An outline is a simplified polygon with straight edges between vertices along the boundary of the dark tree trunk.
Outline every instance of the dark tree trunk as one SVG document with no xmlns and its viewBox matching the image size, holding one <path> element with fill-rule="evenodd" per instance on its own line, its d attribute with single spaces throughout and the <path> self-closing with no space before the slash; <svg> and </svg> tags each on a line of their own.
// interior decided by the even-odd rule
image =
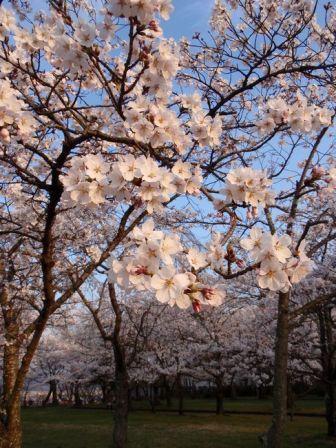
<svg viewBox="0 0 336 448">
<path fill-rule="evenodd" d="M 336 358 L 335 333 L 331 307 L 327 305 L 317 310 L 318 325 L 320 342 L 321 354 L 322 378 L 325 388 L 325 398 L 326 416 L 328 427 L 328 436 L 336 437 Z"/>
<path fill-rule="evenodd" d="M 120 335 L 122 320 L 122 312 L 118 303 L 113 285 L 109 283 L 109 291 L 110 299 L 115 315 L 115 323 L 113 335 L 113 346 L 115 365 L 115 378 L 116 400 L 116 404 L 114 414 L 114 426 L 112 440 L 112 448 L 126 448 L 127 440 L 128 419 L 129 407 L 129 382 L 125 355 L 124 348 L 120 339 Z"/>
<path fill-rule="evenodd" d="M 184 397 L 182 379 L 180 374 L 178 374 L 177 383 L 178 401 L 178 411 L 179 415 L 184 415 Z"/>
<path fill-rule="evenodd" d="M 57 389 L 57 382 L 56 380 L 52 380 L 52 387 L 51 385 L 52 393 L 52 405 L 54 406 L 58 406 L 59 404 Z"/>
<path fill-rule="evenodd" d="M 294 417 L 294 408 L 295 398 L 293 389 L 291 384 L 288 381 L 287 390 L 287 412 L 288 412 L 290 416 L 290 420 L 293 421 Z"/>
<path fill-rule="evenodd" d="M 287 375 L 288 353 L 289 322 L 288 315 L 290 292 L 285 293 L 280 292 L 279 294 L 277 328 L 276 335 L 274 373 L 273 396 L 273 414 L 272 423 L 266 435 L 264 445 L 268 448 L 281 448 L 283 445 L 283 438 L 287 416 Z"/>
<path fill-rule="evenodd" d="M 336 389 L 335 384 L 329 384 L 326 388 L 326 393 L 327 391 L 325 403 L 326 403 L 326 416 L 328 427 L 328 436 L 335 437 L 336 437 Z"/>
<path fill-rule="evenodd" d="M 52 405 L 54 406 L 58 406 L 59 402 L 58 400 L 57 389 L 57 384 L 56 380 L 51 380 L 49 383 L 49 389 L 48 393 L 46 397 L 43 401 L 43 406 L 46 406 L 48 403 L 51 396 L 52 398 Z"/>
<path fill-rule="evenodd" d="M 6 314 L 6 338 L 9 344 L 5 344 L 3 356 L 3 395 L 0 400 L 0 448 L 21 448 L 22 444 L 21 410 L 20 401 L 20 395 L 13 396 L 12 392 L 14 388 L 19 368 L 19 362 L 20 356 L 17 341 L 19 330 L 16 320 L 16 315 L 15 310 L 9 309 Z M 2 300 L 4 301 L 6 297 L 3 295 Z"/>
<path fill-rule="evenodd" d="M 155 413 L 156 409 L 156 405 L 154 391 L 154 387 L 152 384 L 150 387 L 149 400 L 149 402 L 152 413 Z"/>
<path fill-rule="evenodd" d="M 42 403 L 42 406 L 46 406 L 48 404 L 51 394 L 51 387 L 49 382 L 49 389 L 47 394 Z"/>
<path fill-rule="evenodd" d="M 101 390 L 102 394 L 102 404 L 106 404 L 107 402 L 106 384 L 104 383 L 100 383 Z"/>
<path fill-rule="evenodd" d="M 220 378 L 217 383 L 216 394 L 216 414 L 219 415 L 224 413 L 224 388 Z"/>
<path fill-rule="evenodd" d="M 166 402 L 167 408 L 171 408 L 172 406 L 172 401 L 170 392 L 170 388 L 169 391 L 166 391 Z"/>
<path fill-rule="evenodd" d="M 113 441 L 112 448 L 126 448 L 127 438 L 128 414 L 129 410 L 129 399 L 128 395 L 129 391 L 128 386 L 128 377 L 126 372 L 121 369 L 116 373 L 116 379 L 115 383 L 116 389 L 116 401 L 114 413 L 114 420 Z"/>
<path fill-rule="evenodd" d="M 82 407 L 82 400 L 80 394 L 80 386 L 78 382 L 76 382 L 74 388 L 74 398 L 75 404 L 74 402 L 75 407 Z"/>
<path fill-rule="evenodd" d="M 168 381 L 166 377 L 164 379 L 164 388 L 165 392 L 166 404 L 168 408 L 171 408 L 172 404 L 171 393 L 171 389 Z"/>
<path fill-rule="evenodd" d="M 153 398 L 155 405 L 156 406 L 160 404 L 159 389 L 160 388 L 156 385 L 153 386 L 153 391 L 154 395 Z"/>
<path fill-rule="evenodd" d="M 133 393 L 132 393 L 133 391 L 132 386 L 131 388 L 129 384 L 128 387 L 128 411 L 130 412 L 134 410 L 133 403 Z"/>
<path fill-rule="evenodd" d="M 232 378 L 231 385 L 230 396 L 232 400 L 236 400 L 237 398 L 237 394 L 236 385 L 233 379 Z"/>
</svg>

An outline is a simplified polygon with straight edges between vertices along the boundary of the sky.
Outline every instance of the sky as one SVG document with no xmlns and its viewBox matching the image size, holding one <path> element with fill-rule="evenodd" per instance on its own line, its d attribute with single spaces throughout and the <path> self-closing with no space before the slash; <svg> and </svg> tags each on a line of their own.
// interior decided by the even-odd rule
<svg viewBox="0 0 336 448">
<path fill-rule="evenodd" d="M 208 23 L 212 7 L 214 3 L 214 0 L 173 0 L 174 10 L 170 17 L 169 21 L 160 23 L 164 30 L 165 37 L 173 37 L 177 40 L 183 36 L 190 38 L 197 31 L 204 33 L 208 28 Z"/>
<path fill-rule="evenodd" d="M 174 10 L 168 21 L 161 20 L 161 26 L 164 28 L 164 37 L 173 37 L 177 40 L 183 36 L 185 36 L 190 39 L 196 31 L 205 32 L 208 28 L 208 23 L 214 1 L 215 0 L 173 0 Z M 34 9 L 38 10 L 45 6 L 45 0 L 31 0 L 31 3 Z"/>
</svg>

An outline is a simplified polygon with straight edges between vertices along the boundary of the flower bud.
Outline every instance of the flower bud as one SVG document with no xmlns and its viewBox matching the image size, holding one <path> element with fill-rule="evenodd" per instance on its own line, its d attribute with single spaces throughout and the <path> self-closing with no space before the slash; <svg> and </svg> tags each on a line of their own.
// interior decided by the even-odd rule
<svg viewBox="0 0 336 448">
<path fill-rule="evenodd" d="M 200 300 L 194 299 L 192 302 L 193 309 L 195 313 L 199 313 L 201 309 L 201 303 L 198 301 Z"/>
<path fill-rule="evenodd" d="M 245 266 L 245 262 L 241 259 L 236 259 L 236 263 L 239 268 L 241 269 Z"/>
<path fill-rule="evenodd" d="M 233 248 L 230 244 L 228 244 L 227 249 L 227 253 L 225 257 L 228 261 L 233 262 L 237 261 L 236 260 L 236 257 L 235 252 Z"/>
<path fill-rule="evenodd" d="M 211 300 L 213 295 L 214 295 L 214 290 L 211 288 L 203 288 L 201 291 L 202 294 L 206 300 Z"/>
<path fill-rule="evenodd" d="M 131 272 L 134 275 L 149 275 L 148 268 L 146 266 L 142 266 L 141 265 L 134 267 Z"/>
<path fill-rule="evenodd" d="M 155 32 L 159 32 L 160 29 L 156 20 L 151 20 L 148 25 L 150 30 L 151 30 Z"/>
</svg>

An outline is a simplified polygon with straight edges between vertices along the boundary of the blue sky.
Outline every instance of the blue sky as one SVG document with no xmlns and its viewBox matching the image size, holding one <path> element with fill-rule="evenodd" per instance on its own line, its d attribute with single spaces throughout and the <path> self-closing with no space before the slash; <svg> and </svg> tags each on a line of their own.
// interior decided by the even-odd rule
<svg viewBox="0 0 336 448">
<path fill-rule="evenodd" d="M 174 7 L 175 9 L 170 18 L 169 21 L 161 23 L 164 29 L 165 37 L 173 37 L 178 39 L 183 36 L 190 38 L 197 31 L 204 33 L 208 28 L 208 23 L 212 7 L 214 3 L 214 0 L 173 0 Z"/>
<path fill-rule="evenodd" d="M 161 19 L 161 24 L 164 30 L 164 37 L 173 37 L 177 40 L 183 36 L 190 38 L 197 30 L 203 33 L 207 30 L 209 18 L 214 1 L 215 0 L 173 0 L 174 10 L 168 22 Z M 43 9 L 46 4 L 45 0 L 30 0 L 34 10 Z"/>
</svg>

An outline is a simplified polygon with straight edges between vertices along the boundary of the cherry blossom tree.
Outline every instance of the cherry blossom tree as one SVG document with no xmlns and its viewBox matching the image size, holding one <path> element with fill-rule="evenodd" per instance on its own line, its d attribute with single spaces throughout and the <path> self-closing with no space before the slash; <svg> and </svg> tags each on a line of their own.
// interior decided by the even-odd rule
<svg viewBox="0 0 336 448">
<path fill-rule="evenodd" d="M 268 448 L 280 448 L 285 425 L 289 326 L 288 312 L 292 287 L 313 270 L 312 257 L 336 236 L 332 229 L 336 218 L 332 207 L 336 182 L 333 128 L 335 105 L 334 83 L 336 14 L 332 4 L 307 0 L 296 2 L 239 0 L 215 1 L 208 38 L 196 33 L 192 41 L 164 39 L 159 19 L 168 19 L 173 7 L 170 0 L 115 0 L 87 2 L 51 0 L 37 11 L 27 2 L 8 1 L 0 10 L 0 138 L 1 188 L 0 211 L 1 233 L 1 268 L 0 299 L 4 329 L 4 390 L 1 403 L 0 448 L 21 447 L 20 396 L 30 366 L 50 317 L 81 291 L 84 298 L 88 282 L 104 277 L 115 317 L 111 340 L 120 370 L 115 372 L 120 402 L 125 401 L 127 371 L 120 339 L 121 311 L 118 298 L 122 290 L 134 298 L 134 290 L 154 295 L 159 302 L 198 312 L 205 306 L 219 306 L 224 301 L 230 280 L 250 275 L 261 289 L 278 293 L 278 315 L 274 370 L 274 419 L 265 441 Z M 126 405 L 115 429 L 125 435 Z M 116 448 L 125 446 L 125 436 L 114 438 Z"/>
<path fill-rule="evenodd" d="M 294 298 L 296 307 L 291 313 L 293 333 L 303 333 L 303 341 L 294 349 L 293 357 L 299 363 L 295 367 L 298 372 L 318 382 L 324 387 L 325 393 L 326 415 L 328 426 L 328 435 L 334 437 L 336 432 L 335 368 L 335 297 L 336 293 L 335 284 L 335 278 L 334 243 L 330 243 L 324 249 L 322 255 L 318 257 L 320 262 L 313 276 L 302 283 L 295 293 Z"/>
</svg>

